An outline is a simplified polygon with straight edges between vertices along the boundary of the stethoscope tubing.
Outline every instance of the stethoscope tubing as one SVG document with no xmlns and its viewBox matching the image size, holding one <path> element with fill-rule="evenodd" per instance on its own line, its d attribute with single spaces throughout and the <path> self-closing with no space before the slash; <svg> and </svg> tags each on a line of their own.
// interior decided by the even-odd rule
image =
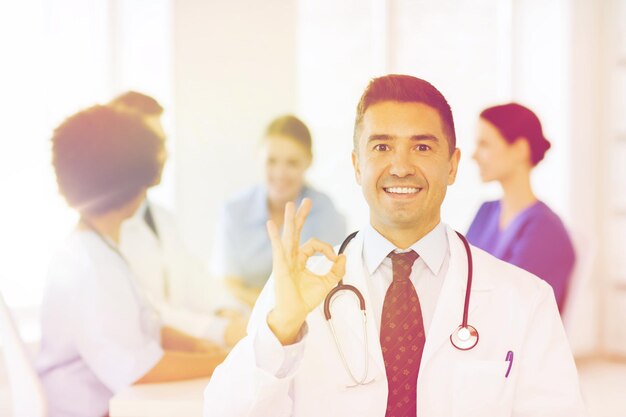
<svg viewBox="0 0 626 417">
<path fill-rule="evenodd" d="M 471 254 L 471 250 L 468 241 L 461 233 L 457 232 L 456 233 L 463 243 L 467 254 L 467 260 L 468 268 L 466 290 L 462 320 L 461 326 L 466 329 L 468 325 L 468 317 L 470 297 L 473 279 L 473 258 Z"/>
<path fill-rule="evenodd" d="M 456 349 L 463 350 L 469 350 L 476 346 L 479 337 L 478 333 L 474 327 L 468 325 L 469 306 L 473 279 L 473 259 L 470 246 L 466 238 L 460 232 L 455 232 L 462 242 L 466 251 L 468 271 L 467 270 L 466 290 L 461 324 L 453 333 L 450 338 L 451 342 Z M 360 309 L 366 318 L 366 310 L 365 301 L 360 291 L 355 287 L 348 284 L 344 284 L 342 279 L 327 295 L 324 301 L 324 315 L 326 320 L 332 324 L 331 301 L 338 292 L 346 290 L 352 292 L 358 299 Z M 464 347 L 458 346 L 453 337 L 458 335 L 460 330 L 465 330 L 474 338 L 474 342 Z M 338 255 L 343 253 L 352 239 L 358 234 L 358 230 L 348 235 L 339 248 Z"/>
</svg>

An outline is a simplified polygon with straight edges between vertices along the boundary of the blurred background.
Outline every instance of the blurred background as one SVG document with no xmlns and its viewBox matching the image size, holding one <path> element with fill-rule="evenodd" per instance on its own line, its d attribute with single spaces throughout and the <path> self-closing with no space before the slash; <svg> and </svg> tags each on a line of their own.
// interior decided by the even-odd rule
<svg viewBox="0 0 626 417">
<path fill-rule="evenodd" d="M 174 211 L 184 238 L 191 251 L 208 262 L 211 252 L 218 207 L 241 188 L 259 181 L 262 169 L 257 156 L 259 140 L 268 121 L 285 112 L 295 113 L 311 127 L 315 160 L 307 181 L 331 196 L 353 230 L 367 218 L 367 207 L 355 182 L 350 161 L 355 106 L 370 78 L 387 73 L 406 73 L 430 80 L 449 100 L 456 120 L 458 144 L 463 155 L 457 183 L 449 189 L 441 217 L 455 229 L 465 232 L 480 204 L 501 194 L 496 184 L 482 184 L 475 164 L 472 160 L 478 114 L 484 107 L 514 100 L 535 109 L 553 146 L 533 174 L 536 194 L 561 216 L 578 244 L 579 255 L 590 267 L 567 330 L 583 377 L 582 382 L 592 415 L 626 415 L 626 406 L 608 400 L 610 391 L 626 386 L 626 175 L 626 0 L 263 0 L 202 1 L 198 0 L 4 0 L 0 1 L 0 287 L 27 343 L 38 343 L 38 311 L 47 265 L 56 245 L 69 233 L 77 218 L 58 195 L 50 161 L 50 133 L 67 115 L 131 89 L 154 96 L 165 108 L 163 119 L 170 157 L 160 186 L 149 197 Z"/>
</svg>

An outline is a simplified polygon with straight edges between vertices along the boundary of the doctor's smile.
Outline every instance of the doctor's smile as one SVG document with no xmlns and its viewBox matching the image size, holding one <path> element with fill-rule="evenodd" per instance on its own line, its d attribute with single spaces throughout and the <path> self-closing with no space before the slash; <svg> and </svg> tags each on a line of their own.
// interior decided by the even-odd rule
<svg viewBox="0 0 626 417">
<path fill-rule="evenodd" d="M 383 188 L 387 193 L 391 194 L 395 194 L 411 196 L 411 195 L 416 194 L 421 191 L 421 188 L 411 187 L 383 187 Z"/>
</svg>

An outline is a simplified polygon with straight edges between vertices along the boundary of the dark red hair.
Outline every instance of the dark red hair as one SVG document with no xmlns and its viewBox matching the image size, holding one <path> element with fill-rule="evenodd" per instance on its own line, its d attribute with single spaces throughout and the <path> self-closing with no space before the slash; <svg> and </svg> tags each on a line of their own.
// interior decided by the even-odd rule
<svg viewBox="0 0 626 417">
<path fill-rule="evenodd" d="M 550 142 L 546 139 L 543 133 L 541 124 L 536 114 L 528 108 L 517 103 L 510 103 L 501 105 L 490 107 L 481 112 L 480 117 L 494 126 L 501 134 L 506 141 L 511 144 L 520 139 L 524 139 L 528 142 L 531 154 L 531 162 L 534 167 L 544 158 L 546 152 L 551 146 Z"/>
</svg>

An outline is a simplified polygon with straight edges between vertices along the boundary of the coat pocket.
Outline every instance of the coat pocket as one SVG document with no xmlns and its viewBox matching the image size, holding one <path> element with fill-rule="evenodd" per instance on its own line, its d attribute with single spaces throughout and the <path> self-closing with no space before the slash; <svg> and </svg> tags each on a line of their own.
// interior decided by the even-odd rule
<svg viewBox="0 0 626 417">
<path fill-rule="evenodd" d="M 511 400 L 507 394 L 507 383 L 511 382 L 505 376 L 509 362 L 503 361 L 473 360 L 459 361 L 454 368 L 452 392 L 453 402 L 452 406 L 453 416 L 470 417 L 474 416 L 487 417 L 501 417 L 510 415 L 511 405 Z"/>
</svg>

